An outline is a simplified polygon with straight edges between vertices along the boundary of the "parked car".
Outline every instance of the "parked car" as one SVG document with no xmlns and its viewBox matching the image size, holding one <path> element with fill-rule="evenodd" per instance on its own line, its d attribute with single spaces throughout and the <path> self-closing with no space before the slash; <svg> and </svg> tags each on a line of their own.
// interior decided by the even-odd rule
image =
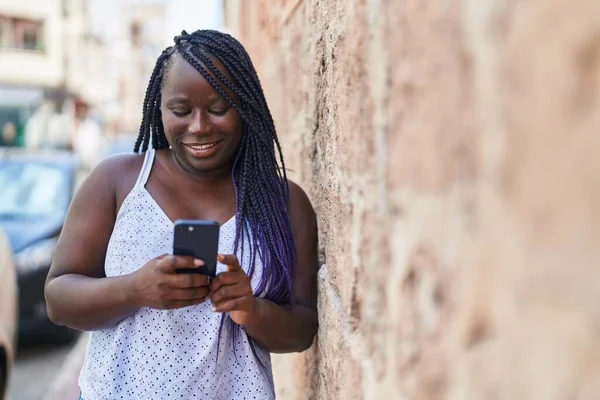
<svg viewBox="0 0 600 400">
<path fill-rule="evenodd" d="M 17 288 L 15 267 L 13 263 L 10 245 L 7 237 L 4 232 L 0 229 L 0 399 L 4 399 L 7 394 L 7 388 L 16 348 L 17 316 Z"/>
<path fill-rule="evenodd" d="M 40 341 L 69 342 L 77 336 L 77 332 L 69 328 L 52 324 L 47 315 L 44 294 L 44 286 L 56 244 L 64 222 L 74 191 L 75 178 L 78 167 L 78 158 L 70 152 L 49 151 L 39 152 L 17 151 L 0 152 L 0 222 L 0 227 L 5 230 L 10 241 L 16 270 L 19 292 L 19 319 L 18 330 L 20 339 L 34 339 Z"/>
</svg>

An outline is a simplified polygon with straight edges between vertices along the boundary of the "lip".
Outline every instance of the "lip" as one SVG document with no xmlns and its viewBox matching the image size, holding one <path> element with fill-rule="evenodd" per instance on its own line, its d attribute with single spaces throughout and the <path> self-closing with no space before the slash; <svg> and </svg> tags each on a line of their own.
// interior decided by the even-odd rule
<svg viewBox="0 0 600 400">
<path fill-rule="evenodd" d="M 214 155 L 218 150 L 224 139 L 215 142 L 207 143 L 189 143 L 191 144 L 182 143 L 184 148 L 192 157 L 201 159 L 210 157 Z M 198 148 L 195 149 L 190 146 L 205 146 L 207 145 L 211 145 L 210 147 L 202 149 Z"/>
</svg>

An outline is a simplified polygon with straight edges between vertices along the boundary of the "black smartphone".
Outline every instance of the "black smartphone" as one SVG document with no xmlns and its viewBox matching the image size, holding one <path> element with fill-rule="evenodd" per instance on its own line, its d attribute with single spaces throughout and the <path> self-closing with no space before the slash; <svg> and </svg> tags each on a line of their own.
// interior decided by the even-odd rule
<svg viewBox="0 0 600 400">
<path fill-rule="evenodd" d="M 173 255 L 190 256 L 204 261 L 204 265 L 195 269 L 178 269 L 177 273 L 198 273 L 214 277 L 216 274 L 216 259 L 218 251 L 219 235 L 219 225 L 216 221 L 198 220 L 176 220 L 174 226 Z"/>
</svg>

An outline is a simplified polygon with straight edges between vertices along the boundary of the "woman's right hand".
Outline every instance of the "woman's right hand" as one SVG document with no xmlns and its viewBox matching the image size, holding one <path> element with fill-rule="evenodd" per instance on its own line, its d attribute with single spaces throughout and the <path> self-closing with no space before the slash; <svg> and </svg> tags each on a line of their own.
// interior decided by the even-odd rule
<svg viewBox="0 0 600 400">
<path fill-rule="evenodd" d="M 165 254 L 149 261 L 137 271 L 131 274 L 131 298 L 136 307 L 149 307 L 157 309 L 173 309 L 185 307 L 202 303 L 208 298 L 210 281 L 208 276 L 195 273 L 176 273 L 177 269 L 192 269 L 204 265 L 203 261 L 192 257 L 169 255 Z"/>
</svg>

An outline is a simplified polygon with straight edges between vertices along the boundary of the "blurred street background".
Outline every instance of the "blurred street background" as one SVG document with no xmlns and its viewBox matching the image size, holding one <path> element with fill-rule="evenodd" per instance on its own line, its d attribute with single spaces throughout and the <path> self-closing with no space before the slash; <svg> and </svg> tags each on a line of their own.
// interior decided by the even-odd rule
<svg viewBox="0 0 600 400">
<path fill-rule="evenodd" d="M 47 319 L 43 294 L 43 283 L 48 270 L 54 246 L 70 201 L 79 184 L 101 159 L 115 153 L 132 151 L 141 117 L 141 108 L 147 83 L 158 56 L 183 29 L 224 29 L 223 3 L 218 0 L 203 1 L 183 0 L 0 0 L 0 188 L 0 228 L 6 233 L 13 255 L 18 291 L 18 323 L 16 328 L 11 314 L 1 313 L 13 303 L 5 297 L 0 297 L 0 400 L 6 382 L 1 378 L 6 368 L 2 346 L 15 347 L 3 336 L 4 332 L 16 332 L 18 347 L 8 351 L 16 356 L 10 376 L 8 396 L 13 400 L 60 400 L 78 397 L 76 381 L 87 337 L 71 330 L 52 326 Z M 10 267 L 1 265 L 0 273 Z"/>
</svg>

